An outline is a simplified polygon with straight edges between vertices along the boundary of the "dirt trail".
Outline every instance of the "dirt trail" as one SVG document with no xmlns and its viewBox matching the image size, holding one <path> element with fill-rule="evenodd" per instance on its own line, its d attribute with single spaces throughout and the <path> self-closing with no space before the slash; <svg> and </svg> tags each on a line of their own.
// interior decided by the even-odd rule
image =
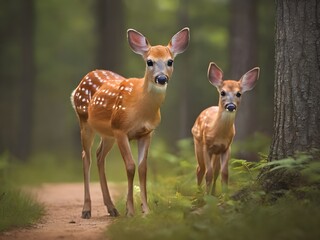
<svg viewBox="0 0 320 240">
<path fill-rule="evenodd" d="M 92 217 L 88 220 L 81 218 L 81 213 L 83 201 L 83 183 L 71 183 L 69 184 L 45 184 L 40 187 L 34 188 L 30 190 L 40 202 L 44 204 L 46 210 L 46 214 L 40 222 L 33 226 L 28 228 L 14 230 L 0 234 L 0 239 L 3 240 L 40 240 L 44 239 L 49 240 L 56 239 L 79 240 L 95 240 L 106 239 L 104 235 L 105 230 L 112 220 L 112 218 L 108 217 L 106 209 L 103 202 L 99 183 L 91 183 Z M 113 184 L 109 184 L 110 191 L 113 198 L 114 199 L 125 194 L 125 189 L 124 185 Z"/>
</svg>

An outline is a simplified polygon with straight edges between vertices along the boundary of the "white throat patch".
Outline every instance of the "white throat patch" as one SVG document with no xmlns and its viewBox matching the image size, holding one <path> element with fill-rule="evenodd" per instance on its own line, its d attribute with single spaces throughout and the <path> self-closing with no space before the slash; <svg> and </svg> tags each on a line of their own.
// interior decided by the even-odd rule
<svg viewBox="0 0 320 240">
<path fill-rule="evenodd" d="M 167 84 L 163 85 L 158 84 L 154 83 L 148 83 L 148 92 L 163 93 L 165 93 L 166 92 Z"/>
</svg>

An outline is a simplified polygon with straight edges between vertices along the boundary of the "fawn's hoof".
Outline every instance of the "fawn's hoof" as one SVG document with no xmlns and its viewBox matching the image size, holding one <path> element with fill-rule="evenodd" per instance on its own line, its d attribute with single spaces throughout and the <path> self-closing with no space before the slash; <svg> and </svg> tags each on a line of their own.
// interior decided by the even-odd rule
<svg viewBox="0 0 320 240">
<path fill-rule="evenodd" d="M 112 217 L 116 217 L 120 215 L 116 208 L 112 208 L 114 209 L 108 210 L 109 215 Z"/>
<path fill-rule="evenodd" d="M 82 211 L 82 218 L 85 219 L 90 219 L 91 217 L 91 211 Z"/>
<path fill-rule="evenodd" d="M 134 211 L 129 211 L 127 208 L 126 212 L 126 216 L 129 217 L 133 217 L 134 215 Z"/>
<path fill-rule="evenodd" d="M 150 210 L 148 206 L 144 206 L 142 203 L 141 205 L 143 216 L 145 216 L 149 214 Z"/>
</svg>

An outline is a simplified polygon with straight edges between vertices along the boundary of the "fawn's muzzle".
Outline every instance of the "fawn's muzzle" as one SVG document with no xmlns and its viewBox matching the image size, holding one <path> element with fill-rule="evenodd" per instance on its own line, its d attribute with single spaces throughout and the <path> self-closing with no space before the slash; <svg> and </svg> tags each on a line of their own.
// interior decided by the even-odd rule
<svg viewBox="0 0 320 240">
<path fill-rule="evenodd" d="M 232 103 L 229 103 L 225 105 L 225 109 L 230 112 L 231 112 L 235 111 L 237 107 L 236 106 L 236 105 Z"/>
<path fill-rule="evenodd" d="M 165 75 L 161 74 L 161 75 L 156 76 L 155 81 L 157 84 L 164 85 L 167 83 L 168 83 L 168 77 Z"/>
</svg>

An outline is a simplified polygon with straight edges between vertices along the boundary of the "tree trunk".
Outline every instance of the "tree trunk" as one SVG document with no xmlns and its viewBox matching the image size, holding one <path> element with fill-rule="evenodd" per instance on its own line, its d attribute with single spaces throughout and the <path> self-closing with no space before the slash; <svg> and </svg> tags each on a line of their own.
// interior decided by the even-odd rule
<svg viewBox="0 0 320 240">
<path fill-rule="evenodd" d="M 238 80 L 245 73 L 252 68 L 257 66 L 257 18 L 256 14 L 257 10 L 257 0 L 231 0 L 230 5 L 231 9 L 230 32 L 230 79 L 234 79 Z M 252 91 L 245 93 L 237 114 L 236 125 L 236 132 L 235 141 L 244 140 L 255 132 L 257 127 L 257 108 L 256 104 L 257 100 L 257 88 Z M 250 154 L 243 152 L 244 153 L 239 153 L 240 157 L 250 160 L 254 160 Z"/>
<path fill-rule="evenodd" d="M 120 72 L 123 67 L 122 65 L 123 59 L 122 48 L 124 40 L 126 37 L 124 29 L 124 20 L 123 5 L 122 0 L 113 1 L 111 0 L 97 0 L 96 9 L 97 33 L 98 39 L 96 56 L 97 54 L 97 63 L 96 67 L 99 68 L 111 70 L 116 72 Z"/>
<path fill-rule="evenodd" d="M 22 35 L 21 39 L 22 55 L 22 66 L 20 82 L 20 102 L 18 128 L 17 145 L 15 151 L 18 158 L 24 161 L 28 158 L 31 152 L 32 148 L 33 119 L 34 109 L 34 86 L 36 71 L 34 51 L 35 52 L 34 40 L 35 30 L 35 8 L 33 0 L 26 0 L 22 1 L 21 16 L 21 25 Z"/>
<path fill-rule="evenodd" d="M 309 151 L 315 148 L 320 148 L 320 106 L 319 102 L 320 82 L 320 2 L 317 0 L 278 0 L 276 3 L 276 30 L 275 45 L 276 43 L 275 56 L 276 66 L 275 70 L 274 121 L 274 134 L 269 156 L 269 161 L 285 158 L 293 155 L 298 151 Z"/>
</svg>

